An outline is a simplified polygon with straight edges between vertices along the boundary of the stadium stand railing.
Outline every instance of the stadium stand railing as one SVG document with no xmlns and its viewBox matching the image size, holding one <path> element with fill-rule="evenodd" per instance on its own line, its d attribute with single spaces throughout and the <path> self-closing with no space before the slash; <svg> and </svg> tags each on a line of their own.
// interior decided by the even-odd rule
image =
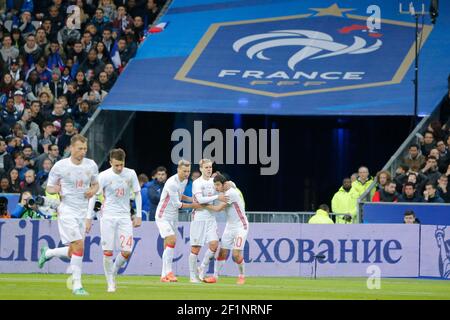
<svg viewBox="0 0 450 320">
<path fill-rule="evenodd" d="M 413 144 L 419 144 L 419 138 L 418 134 L 426 129 L 431 122 L 439 117 L 439 113 L 440 109 L 438 103 L 433 112 L 427 116 L 424 117 L 404 141 L 381 170 L 382 171 L 389 171 L 391 174 L 391 176 L 395 176 L 395 172 L 398 167 L 402 162 L 403 158 L 406 154 L 410 145 Z M 363 222 L 363 218 L 364 204 L 370 202 L 371 202 L 371 192 L 377 185 L 377 181 L 374 179 L 373 183 L 369 187 L 357 200 L 358 212 L 359 214 L 357 215 L 358 219 L 357 223 Z"/>
</svg>

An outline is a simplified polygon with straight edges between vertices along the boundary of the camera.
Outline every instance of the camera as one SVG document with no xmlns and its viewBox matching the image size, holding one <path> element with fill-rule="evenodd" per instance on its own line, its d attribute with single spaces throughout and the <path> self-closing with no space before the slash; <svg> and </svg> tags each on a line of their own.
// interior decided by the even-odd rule
<svg viewBox="0 0 450 320">
<path fill-rule="evenodd" d="M 38 196 L 28 199 L 26 205 L 29 207 L 33 206 L 42 207 L 46 207 L 50 208 L 55 209 L 59 206 L 60 202 L 58 199 L 54 199 L 43 196 Z"/>
<path fill-rule="evenodd" d="M 99 201 L 97 199 L 94 205 L 94 212 L 96 212 L 100 211 L 101 207 L 102 207 L 102 203 Z"/>
</svg>

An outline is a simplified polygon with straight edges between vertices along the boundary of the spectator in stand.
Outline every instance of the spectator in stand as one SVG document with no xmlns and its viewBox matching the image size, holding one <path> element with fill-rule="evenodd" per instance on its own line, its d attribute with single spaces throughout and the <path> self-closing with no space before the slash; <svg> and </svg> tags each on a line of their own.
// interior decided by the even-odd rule
<svg viewBox="0 0 450 320">
<path fill-rule="evenodd" d="M 445 203 L 450 203 L 450 193 L 448 189 L 448 177 L 444 174 L 439 177 L 438 182 L 437 189 L 439 196 L 443 199 Z"/>
<path fill-rule="evenodd" d="M 26 108 L 23 113 L 21 118 L 22 119 L 17 122 L 21 127 L 24 133 L 28 138 L 28 140 L 34 151 L 38 151 L 38 138 L 40 135 L 40 130 L 38 125 L 32 121 L 30 109 Z"/>
<path fill-rule="evenodd" d="M 56 137 L 52 134 L 56 131 L 55 130 L 54 124 L 48 121 L 45 121 L 42 126 L 42 132 L 43 132 L 38 141 L 38 149 L 39 153 L 48 153 L 48 149 L 50 145 L 52 145 L 56 143 Z"/>
<path fill-rule="evenodd" d="M 421 147 L 422 154 L 425 156 L 428 156 L 431 149 L 435 148 L 436 146 L 436 145 L 433 133 L 428 131 L 426 132 L 425 133 L 423 138 L 421 141 L 422 146 Z"/>
<path fill-rule="evenodd" d="M 41 127 L 45 120 L 41 112 L 41 105 L 39 101 L 32 101 L 30 107 L 29 112 L 30 110 L 30 120 L 35 123 L 40 127 Z"/>
<path fill-rule="evenodd" d="M 50 145 L 48 148 L 49 151 L 47 155 L 47 153 L 43 153 L 36 158 L 35 165 L 38 171 L 41 171 L 43 168 L 43 162 L 45 159 L 49 159 L 52 163 L 53 166 L 57 161 L 61 159 L 58 146 L 55 143 L 54 145 Z"/>
<path fill-rule="evenodd" d="M 0 175 L 4 175 L 5 174 L 14 167 L 14 163 L 11 156 L 6 150 L 7 146 L 5 141 L 2 139 L 0 139 Z"/>
<path fill-rule="evenodd" d="M 84 100 L 79 104 L 79 106 L 74 109 L 73 116 L 77 127 L 81 130 L 92 116 L 92 111 L 89 102 L 90 101 Z"/>
<path fill-rule="evenodd" d="M 40 58 L 43 57 L 44 52 L 36 42 L 36 39 L 34 34 L 31 33 L 26 36 L 26 43 L 21 53 L 25 58 L 28 67 L 30 68 L 37 64 Z"/>
<path fill-rule="evenodd" d="M 395 182 L 391 181 L 392 182 L 388 182 L 385 186 L 384 189 L 376 191 L 372 199 L 372 202 L 397 202 L 398 200 L 398 196 L 396 190 L 396 186 Z"/>
<path fill-rule="evenodd" d="M 19 179 L 20 181 L 24 181 L 25 179 L 25 173 L 31 168 L 26 167 L 25 162 L 25 157 L 22 151 L 18 151 L 20 152 L 17 152 L 13 155 L 15 164 L 15 169 L 18 171 L 19 175 Z"/>
<path fill-rule="evenodd" d="M 123 5 L 119 5 L 117 8 L 117 14 L 116 18 L 112 21 L 112 25 L 114 29 L 116 29 L 119 34 L 125 31 L 125 29 L 128 25 L 132 25 L 133 23 L 133 19 L 127 14 L 126 7 Z"/>
<path fill-rule="evenodd" d="M 432 184 L 436 185 L 437 181 L 441 174 L 440 173 L 438 169 L 438 163 L 436 158 L 432 156 L 428 156 L 425 165 L 421 170 L 420 172 L 427 177 L 427 182 L 433 183 Z"/>
<path fill-rule="evenodd" d="M 10 185 L 9 179 L 7 177 L 3 176 L 0 180 L 0 193 L 13 193 L 13 191 Z"/>
<path fill-rule="evenodd" d="M 377 173 L 376 177 L 377 185 L 377 190 L 381 190 L 384 189 L 385 185 L 390 182 L 392 181 L 391 175 L 389 171 L 384 170 Z"/>
<path fill-rule="evenodd" d="M 156 178 L 149 184 L 148 189 L 148 196 L 150 201 L 149 220 L 154 222 L 155 218 L 156 209 L 158 205 L 164 185 L 167 179 L 168 173 L 165 167 L 160 166 L 156 170 Z"/>
<path fill-rule="evenodd" d="M 402 194 L 398 197 L 398 202 L 422 202 L 423 198 L 419 195 L 416 192 L 415 184 L 411 182 L 407 182 L 404 186 L 404 190 Z"/>
<path fill-rule="evenodd" d="M 18 112 L 14 106 L 14 99 L 12 98 L 7 98 L 5 109 L 1 111 L 1 115 L 3 122 L 7 124 L 10 127 L 14 126 L 15 123 L 19 120 L 21 115 L 19 111 Z"/>
<path fill-rule="evenodd" d="M 63 134 L 59 137 L 58 138 L 57 143 L 60 153 L 61 157 L 62 156 L 67 153 L 69 153 L 70 141 L 73 136 L 77 133 L 75 128 L 75 124 L 73 120 L 69 118 L 65 121 Z"/>
<path fill-rule="evenodd" d="M 361 166 L 358 170 L 358 176 L 356 180 L 352 183 L 352 187 L 357 193 L 359 198 L 368 188 L 372 184 L 373 180 L 369 175 L 369 171 L 367 167 L 363 166 Z M 373 195 L 374 190 L 371 195 L 372 197 Z"/>
<path fill-rule="evenodd" d="M 104 92 L 109 92 L 112 86 L 112 84 L 109 79 L 107 74 L 105 71 L 101 71 L 103 72 L 100 72 L 98 79 L 100 83 L 101 89 L 102 90 L 106 91 Z"/>
<path fill-rule="evenodd" d="M 446 144 L 443 139 L 437 140 L 436 147 L 439 152 L 439 156 L 442 161 L 442 162 L 446 163 L 446 168 L 450 162 L 450 154 L 446 145 Z M 450 139 L 450 136 L 449 137 Z"/>
<path fill-rule="evenodd" d="M 36 176 L 36 180 L 39 185 L 41 185 L 41 187 L 45 189 L 46 187 L 47 182 L 49 174 L 50 171 L 53 166 L 53 164 L 50 159 L 46 158 L 48 159 L 44 159 L 42 166 L 44 168 L 38 172 Z"/>
<path fill-rule="evenodd" d="M 63 127 L 65 122 L 70 118 L 69 114 L 64 110 L 63 104 L 59 101 L 55 101 L 53 111 L 49 117 L 49 121 L 53 123 L 55 127 L 55 134 L 58 135 L 62 134 Z M 64 153 L 64 150 L 60 151 Z"/>
<path fill-rule="evenodd" d="M 118 51 L 120 56 L 121 64 L 121 68 L 125 67 L 128 62 L 136 55 L 136 50 L 137 50 L 136 46 L 128 43 L 126 39 L 126 38 L 121 37 L 118 41 Z"/>
<path fill-rule="evenodd" d="M 0 84 L 0 94 L 3 94 L 8 97 L 12 96 L 12 94 L 15 90 L 14 84 L 15 82 L 11 74 L 7 73 L 5 73 L 2 78 L 2 80 Z"/>
<path fill-rule="evenodd" d="M 420 222 L 416 217 L 415 212 L 411 210 L 406 210 L 404 214 L 404 224 L 419 224 Z"/>
<path fill-rule="evenodd" d="M 429 156 L 436 158 L 438 166 L 438 170 L 440 173 L 444 173 L 446 170 L 448 165 L 447 165 L 445 157 L 444 159 L 442 159 L 440 158 L 440 154 L 437 148 L 435 148 L 430 150 Z"/>
<path fill-rule="evenodd" d="M 357 210 L 357 204 L 358 194 L 354 191 L 352 187 L 352 183 L 350 178 L 344 178 L 343 183 L 339 190 L 334 195 L 332 199 L 331 207 L 333 213 L 338 214 L 346 214 L 344 215 L 336 215 L 336 224 L 343 224 L 354 223 L 356 220 L 358 211 Z"/>
<path fill-rule="evenodd" d="M 2 47 L 0 50 L 1 57 L 5 63 L 9 66 L 11 64 L 12 60 L 14 60 L 18 57 L 19 53 L 19 50 L 15 47 L 12 46 L 12 39 L 10 35 L 4 35 L 3 38 L 2 43 Z"/>
<path fill-rule="evenodd" d="M 408 151 L 408 155 L 403 159 L 403 163 L 408 166 L 411 170 L 418 171 L 422 166 L 424 162 L 425 164 L 425 158 L 422 154 L 420 149 L 418 145 L 414 144 L 412 144 L 411 146 L 410 144 Z"/>
<path fill-rule="evenodd" d="M 16 59 L 14 59 L 10 60 L 9 70 L 9 74 L 11 75 L 13 80 L 16 81 L 21 80 L 25 80 L 25 77 L 26 75 L 24 71 L 19 64 L 19 60 L 20 56 Z"/>
<path fill-rule="evenodd" d="M 424 196 L 424 198 L 423 202 L 432 203 L 444 203 L 444 200 L 438 195 L 436 191 L 437 191 L 434 183 L 428 182 L 425 186 L 425 191 L 423 192 Z"/>
<path fill-rule="evenodd" d="M 34 170 L 31 169 L 26 172 L 25 176 L 25 180 L 21 183 L 21 190 L 22 192 L 29 191 L 32 195 L 34 197 L 40 195 L 40 196 L 44 196 L 45 195 L 45 191 L 44 190 L 36 180 L 36 175 Z"/>
<path fill-rule="evenodd" d="M 25 166 L 31 169 L 34 169 L 35 163 L 35 158 L 36 156 L 31 146 L 32 145 L 25 145 L 22 150 L 22 151 L 24 155 Z"/>
<path fill-rule="evenodd" d="M 13 193 L 20 193 L 20 184 L 19 171 L 16 169 L 14 168 L 10 170 L 9 173 L 8 178 L 9 176 L 10 187 Z"/>
<path fill-rule="evenodd" d="M 442 131 L 442 126 L 439 120 L 435 120 L 431 122 L 427 128 L 427 131 L 432 133 L 435 141 L 439 140 L 444 139 L 445 135 L 443 129 Z"/>
<path fill-rule="evenodd" d="M 108 18 L 109 20 L 110 21 L 114 21 L 112 20 L 116 19 L 117 14 L 116 7 L 112 0 L 100 0 L 98 8 L 102 9 L 104 13 L 104 16 Z"/>
</svg>

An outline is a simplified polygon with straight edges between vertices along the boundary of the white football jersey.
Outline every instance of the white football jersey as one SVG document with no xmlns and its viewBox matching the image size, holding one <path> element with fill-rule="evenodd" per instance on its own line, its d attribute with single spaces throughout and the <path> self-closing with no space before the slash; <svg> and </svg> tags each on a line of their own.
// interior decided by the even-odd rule
<svg viewBox="0 0 450 320">
<path fill-rule="evenodd" d="M 101 211 L 101 216 L 116 217 L 130 217 L 130 198 L 133 193 L 140 192 L 141 188 L 135 170 L 124 167 L 120 174 L 115 174 L 112 168 L 107 169 L 99 174 L 99 190 L 104 196 L 104 202 Z"/>
<path fill-rule="evenodd" d="M 85 196 L 85 192 L 89 189 L 91 184 L 98 182 L 98 169 L 97 165 L 93 160 L 85 158 L 82 161 L 79 165 L 74 164 L 69 157 L 56 162 L 50 171 L 47 186 L 52 186 L 52 187 L 60 185 L 61 205 L 65 209 L 69 209 L 69 211 L 73 211 L 75 216 L 80 217 L 85 217 L 88 209 L 88 200 Z"/>
<path fill-rule="evenodd" d="M 218 195 L 214 186 L 213 178 L 206 180 L 201 176 L 193 182 L 192 191 L 192 195 L 195 202 L 202 204 L 213 204 L 215 199 L 217 201 Z M 203 209 L 195 209 L 192 214 L 193 221 L 201 221 L 215 219 L 215 214 L 211 212 L 205 208 Z"/>
<path fill-rule="evenodd" d="M 177 173 L 169 178 L 166 182 L 162 191 L 159 203 L 156 212 L 155 219 L 158 220 L 164 219 L 162 220 L 178 221 L 178 211 L 182 206 L 181 199 L 188 181 L 187 179 L 180 181 Z"/>
<path fill-rule="evenodd" d="M 237 227 L 244 228 L 246 231 L 248 228 L 248 221 L 246 215 L 243 201 L 238 192 L 234 188 L 230 188 L 229 190 L 225 192 L 225 195 L 229 196 L 228 204 L 225 208 L 225 212 L 227 219 L 227 225 L 233 227 Z"/>
</svg>

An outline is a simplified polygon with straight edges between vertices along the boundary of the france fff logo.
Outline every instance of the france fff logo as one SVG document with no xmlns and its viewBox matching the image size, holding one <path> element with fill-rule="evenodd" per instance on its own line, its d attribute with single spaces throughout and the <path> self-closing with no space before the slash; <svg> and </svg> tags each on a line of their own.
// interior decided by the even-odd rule
<svg viewBox="0 0 450 320">
<path fill-rule="evenodd" d="M 327 8 L 311 8 L 315 13 L 251 20 L 216 23 L 211 25 L 176 75 L 174 79 L 202 85 L 272 97 L 282 97 L 389 85 L 400 83 L 414 59 L 415 42 L 411 30 L 415 24 L 400 21 L 381 19 L 381 29 L 374 31 L 367 26 L 368 17 L 345 13 L 354 9 L 342 9 L 335 4 Z M 432 29 L 431 26 L 423 25 L 422 47 Z"/>
</svg>

